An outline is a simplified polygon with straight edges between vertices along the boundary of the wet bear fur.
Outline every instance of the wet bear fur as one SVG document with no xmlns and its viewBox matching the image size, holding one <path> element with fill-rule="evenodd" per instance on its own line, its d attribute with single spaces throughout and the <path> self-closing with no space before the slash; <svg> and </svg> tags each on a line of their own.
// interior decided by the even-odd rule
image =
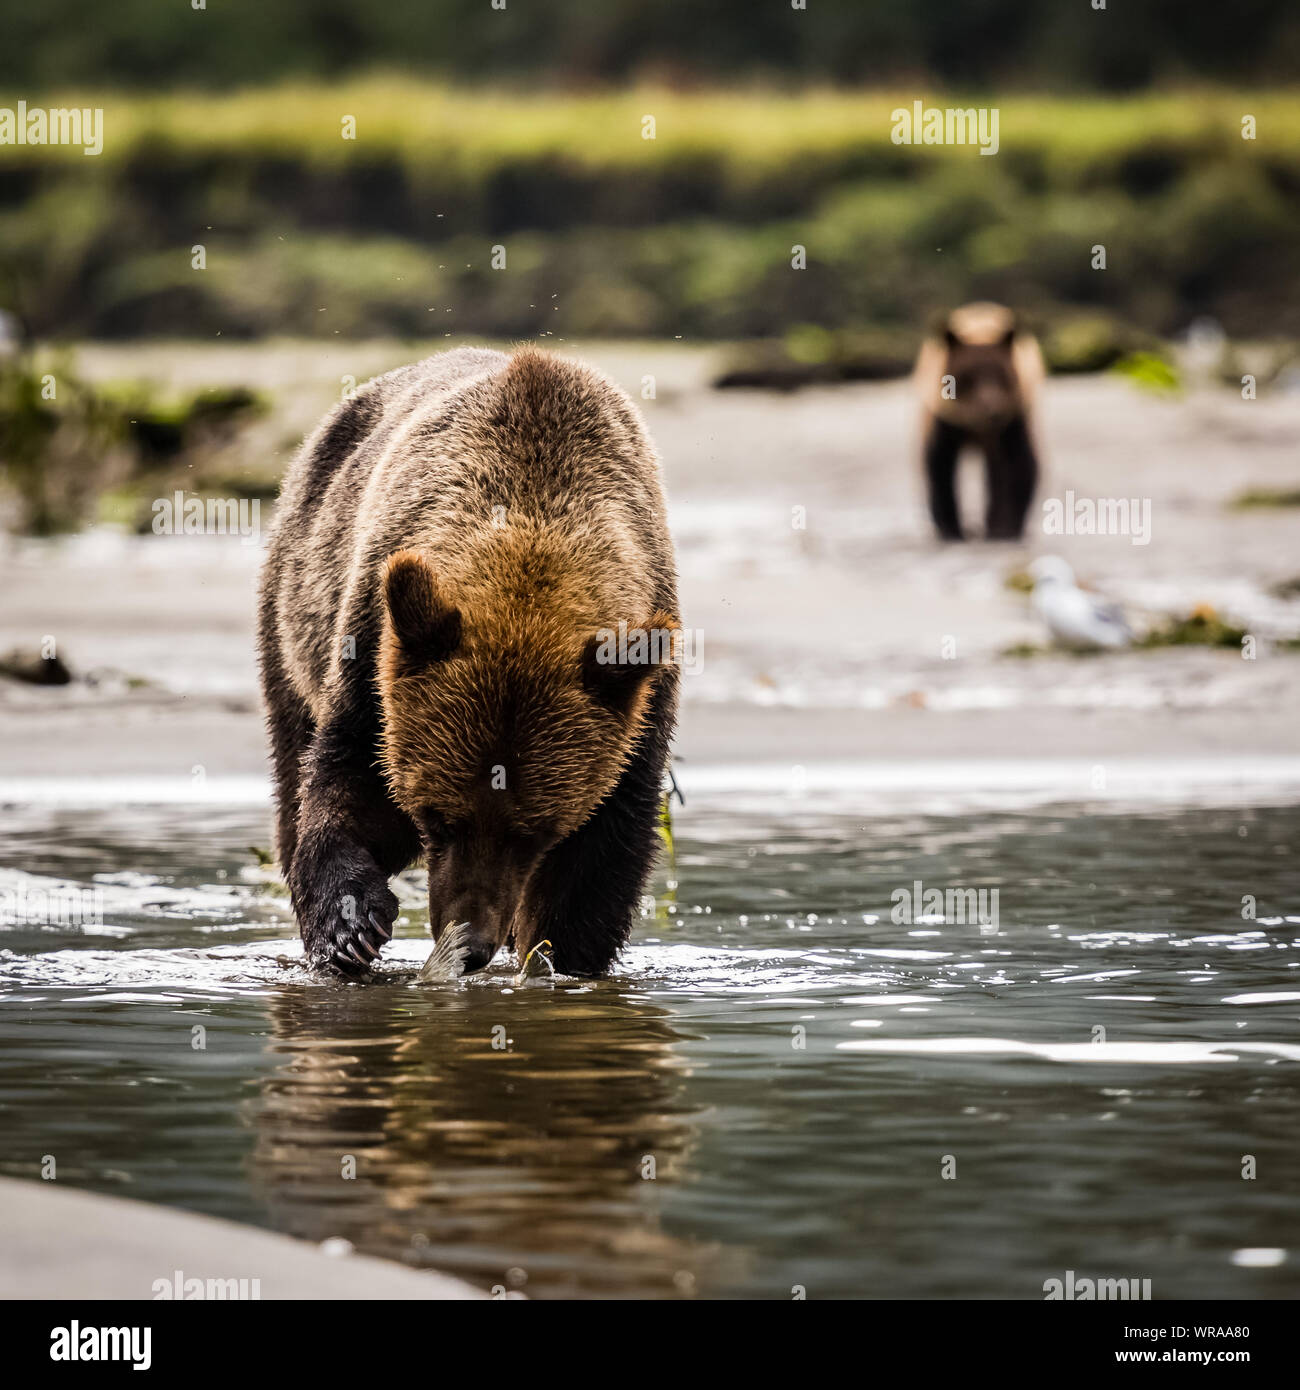
<svg viewBox="0 0 1300 1390">
<path fill-rule="evenodd" d="M 428 867 L 430 920 L 435 939 L 451 921 L 472 924 L 466 968 L 480 969 L 504 943 L 524 953 L 549 938 L 557 970 L 578 976 L 605 973 L 626 941 L 659 845 L 658 812 L 678 697 L 678 668 L 670 661 L 621 660 L 601 637 L 619 626 L 670 633 L 679 623 L 675 571 L 656 456 L 636 410 L 618 388 L 580 364 L 526 347 L 510 355 L 479 349 L 454 350 L 372 380 L 335 408 L 305 445 L 285 478 L 260 582 L 258 645 L 277 811 L 277 849 L 310 962 L 349 974 L 364 973 L 389 938 L 399 908 L 388 879 L 418 860 Z"/>
</svg>

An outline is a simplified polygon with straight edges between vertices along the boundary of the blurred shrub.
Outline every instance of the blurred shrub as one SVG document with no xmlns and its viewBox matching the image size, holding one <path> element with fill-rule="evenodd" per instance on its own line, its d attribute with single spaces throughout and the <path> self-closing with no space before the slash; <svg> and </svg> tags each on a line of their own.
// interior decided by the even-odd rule
<svg viewBox="0 0 1300 1390">
<path fill-rule="evenodd" d="M 1153 351 L 1159 344 L 1149 335 L 1138 332 L 1106 312 L 1061 314 L 1044 334 L 1042 344 L 1049 369 L 1058 374 L 1098 372 L 1114 366 L 1129 355 L 1140 350 Z"/>
<path fill-rule="evenodd" d="M 40 361 L 27 352 L 0 361 L 0 474 L 14 503 L 11 527 L 36 536 L 74 530 L 91 519 L 99 499 L 114 488 L 128 495 L 136 486 L 157 490 L 169 476 L 193 487 L 195 470 L 202 477 L 204 463 L 233 441 L 245 424 L 265 409 L 263 399 L 243 388 L 207 390 L 168 400 L 139 384 L 129 383 L 95 389 L 80 380 L 65 357 Z M 237 490 L 216 488 L 221 495 L 238 495 Z"/>
<path fill-rule="evenodd" d="M 756 387 L 789 391 L 810 385 L 849 381 L 894 379 L 910 374 L 922 336 L 911 327 L 858 330 L 828 330 L 815 325 L 803 324 L 794 326 L 781 340 L 752 340 L 733 347 L 713 384 L 719 388 Z"/>
<path fill-rule="evenodd" d="M 1182 377 L 1177 367 L 1156 352 L 1136 352 L 1128 355 L 1116 362 L 1112 370 L 1126 377 L 1141 389 L 1158 394 L 1175 394 L 1182 390 Z"/>
<path fill-rule="evenodd" d="M 74 529 L 81 524 L 101 490 L 124 470 L 120 448 L 124 422 L 121 416 L 75 378 L 63 362 L 41 371 L 25 356 L 0 363 L 0 466 L 17 504 L 16 528 L 38 536 Z"/>
</svg>

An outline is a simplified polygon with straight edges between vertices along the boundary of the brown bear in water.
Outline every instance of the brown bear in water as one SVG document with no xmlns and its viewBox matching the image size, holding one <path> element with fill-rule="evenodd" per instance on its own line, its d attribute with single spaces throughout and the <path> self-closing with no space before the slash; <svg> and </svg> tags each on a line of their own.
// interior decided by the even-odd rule
<svg viewBox="0 0 1300 1390">
<path fill-rule="evenodd" d="M 956 468 L 961 447 L 972 443 L 984 452 L 986 468 L 986 538 L 1018 539 L 1036 487 L 1038 470 L 1031 420 L 1037 389 L 1045 372 L 1037 340 L 1017 327 L 1012 311 L 992 303 L 974 303 L 952 311 L 939 334 L 922 344 L 913 379 L 921 398 L 924 457 L 930 509 L 937 530 L 943 539 L 963 539 L 956 498 Z"/>
<path fill-rule="evenodd" d="M 279 855 L 310 961 L 352 974 L 363 973 L 388 939 L 399 907 L 387 880 L 420 857 L 428 864 L 431 927 L 436 938 L 448 922 L 470 922 L 467 970 L 481 969 L 506 942 L 522 956 L 540 939 L 550 938 L 556 969 L 569 974 L 603 973 L 623 946 L 658 845 L 658 811 L 678 695 L 678 669 L 663 649 L 678 625 L 675 568 L 656 456 L 635 408 L 613 384 L 584 366 L 526 348 L 509 355 L 475 348 L 452 351 L 372 380 L 336 408 L 305 445 L 286 477 L 260 582 L 259 659 L 273 755 Z M 611 642 L 621 623 L 653 640 Z"/>
</svg>

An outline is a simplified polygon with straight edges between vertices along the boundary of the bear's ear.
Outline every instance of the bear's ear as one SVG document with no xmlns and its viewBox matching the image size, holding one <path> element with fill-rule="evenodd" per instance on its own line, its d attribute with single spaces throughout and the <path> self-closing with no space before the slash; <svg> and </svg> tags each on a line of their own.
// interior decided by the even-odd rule
<svg viewBox="0 0 1300 1390">
<path fill-rule="evenodd" d="M 384 592 L 386 607 L 403 655 L 411 665 L 417 666 L 445 660 L 455 652 L 461 641 L 462 623 L 460 611 L 447 603 L 441 594 L 434 574 L 422 556 L 415 551 L 406 550 L 395 553 L 388 561 L 384 578 Z"/>
<path fill-rule="evenodd" d="M 642 625 L 620 624 L 616 628 L 602 629 L 588 639 L 581 658 L 584 687 L 600 703 L 623 714 L 631 713 L 641 692 L 648 687 L 663 669 L 674 664 L 679 622 L 664 610 L 658 610 Z"/>
</svg>

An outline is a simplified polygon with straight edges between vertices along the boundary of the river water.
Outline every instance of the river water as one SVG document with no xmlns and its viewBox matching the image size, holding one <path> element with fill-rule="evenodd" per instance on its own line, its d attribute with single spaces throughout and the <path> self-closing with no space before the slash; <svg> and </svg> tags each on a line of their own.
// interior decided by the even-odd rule
<svg viewBox="0 0 1300 1390">
<path fill-rule="evenodd" d="M 417 875 L 402 886 L 409 913 L 372 984 L 325 984 L 304 973 L 285 897 L 247 848 L 266 841 L 266 809 L 256 804 L 9 804 L 0 842 L 0 1174 L 36 1180 L 51 1156 L 60 1182 L 261 1225 L 315 1242 L 341 1236 L 363 1251 L 530 1295 L 1043 1298 L 1044 1281 L 1074 1276 L 1150 1279 L 1154 1298 L 1300 1295 L 1300 807 L 1042 805 L 903 814 L 812 794 L 775 809 L 717 795 L 694 799 L 677 817 L 675 891 L 665 868 L 616 976 L 600 982 L 515 980 L 507 960 L 472 981 L 421 987 L 412 977 L 429 949 Z"/>
</svg>

